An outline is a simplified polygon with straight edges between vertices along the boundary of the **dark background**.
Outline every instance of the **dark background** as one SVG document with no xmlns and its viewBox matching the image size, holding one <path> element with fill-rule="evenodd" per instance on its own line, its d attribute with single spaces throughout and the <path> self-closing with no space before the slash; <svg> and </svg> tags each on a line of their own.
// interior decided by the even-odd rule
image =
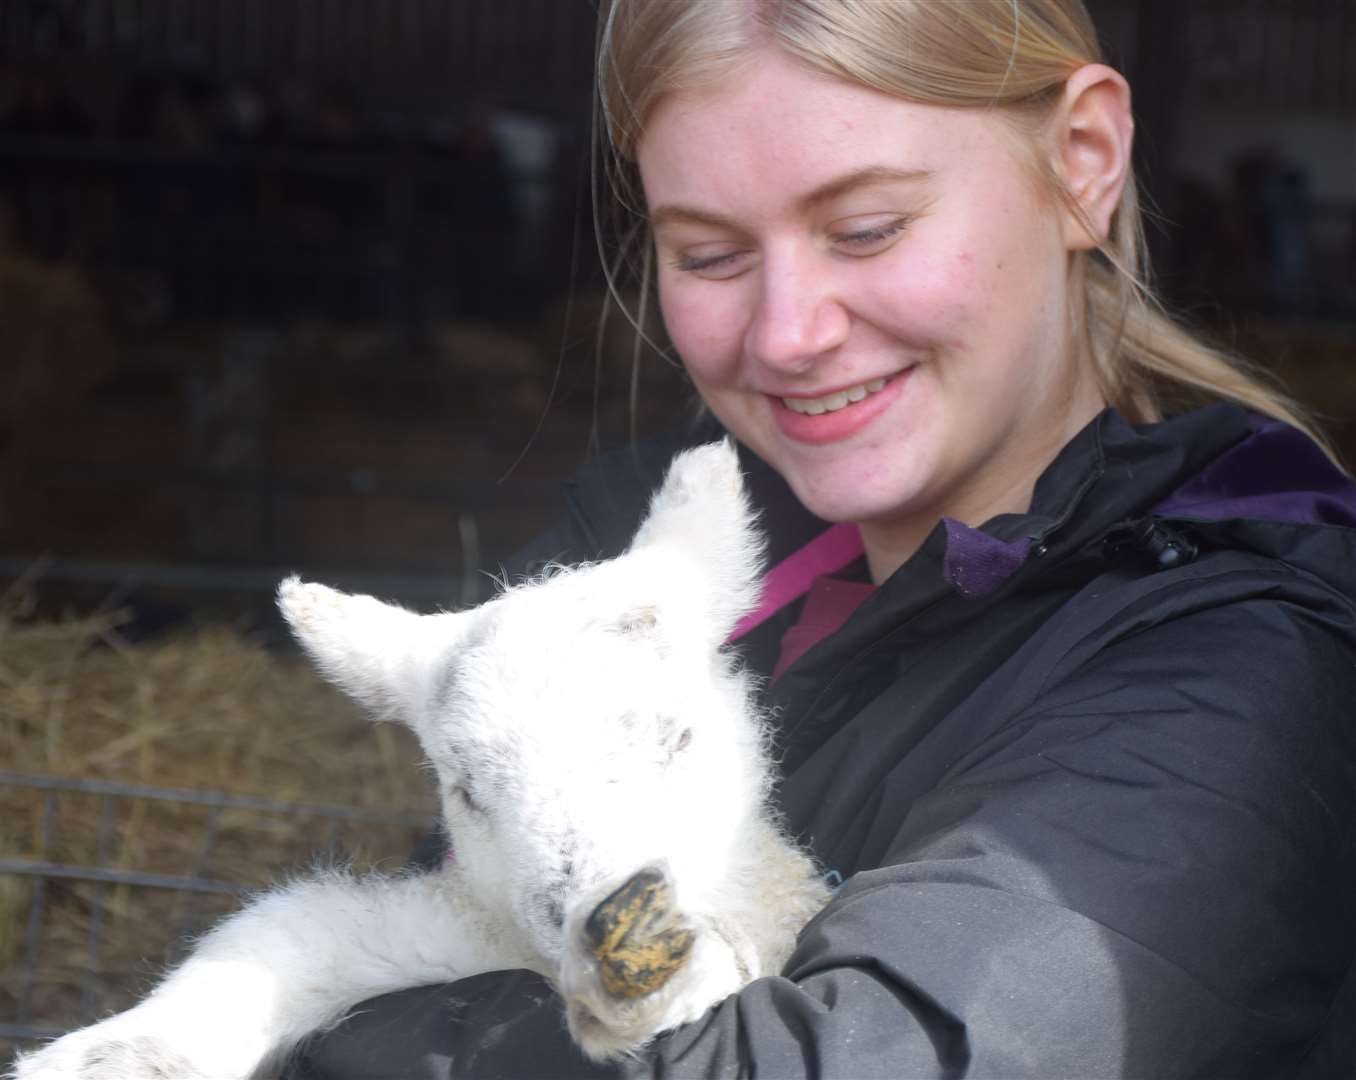
<svg viewBox="0 0 1356 1080">
<path fill-rule="evenodd" d="M 0 0 L 0 580 L 38 573 L 52 602 L 134 602 L 150 625 L 192 611 L 261 604 L 285 570 L 426 605 L 484 599 L 493 567 L 554 514 L 556 484 L 596 448 L 630 439 L 632 345 L 619 320 L 599 330 L 603 291 L 590 214 L 589 161 L 593 4 L 578 0 Z M 1356 0 L 1099 0 L 1092 6 L 1113 57 L 1135 86 L 1139 164 L 1152 206 L 1151 238 L 1162 289 L 1174 310 L 1265 366 L 1325 416 L 1351 463 L 1356 432 Z M 634 427 L 642 432 L 680 421 L 692 408 L 683 380 L 655 356 L 640 357 Z"/>
</svg>

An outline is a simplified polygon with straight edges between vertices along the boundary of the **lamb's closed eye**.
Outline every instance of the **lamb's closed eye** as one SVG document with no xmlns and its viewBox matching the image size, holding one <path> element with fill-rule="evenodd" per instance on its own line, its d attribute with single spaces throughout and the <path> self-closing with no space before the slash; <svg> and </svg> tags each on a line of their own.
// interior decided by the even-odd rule
<svg viewBox="0 0 1356 1080">
<path fill-rule="evenodd" d="M 672 764 L 691 744 L 693 736 L 691 728 L 684 728 L 676 738 L 669 743 L 664 763 L 666 767 Z"/>
<path fill-rule="evenodd" d="M 457 803 L 468 812 L 483 816 L 486 812 L 484 803 L 477 795 L 477 784 L 471 772 L 459 759 L 454 769 L 447 770 L 444 774 L 444 788 L 446 796 Z"/>
<path fill-rule="evenodd" d="M 669 764 L 690 745 L 693 739 L 693 729 L 689 726 L 683 726 L 678 718 L 663 715 L 660 719 L 659 726 L 661 744 L 666 751 L 665 764 Z"/>
</svg>

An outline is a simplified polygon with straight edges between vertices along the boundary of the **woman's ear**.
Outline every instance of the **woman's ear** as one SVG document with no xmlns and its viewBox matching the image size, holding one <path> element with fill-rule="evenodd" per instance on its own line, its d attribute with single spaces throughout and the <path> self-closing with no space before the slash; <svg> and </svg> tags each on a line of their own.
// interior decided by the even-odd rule
<svg viewBox="0 0 1356 1080">
<path fill-rule="evenodd" d="M 1095 249 L 1108 237 L 1114 213 L 1130 173 L 1133 132 L 1130 85 L 1112 68 L 1101 64 L 1089 64 L 1078 69 L 1067 81 L 1057 119 L 1056 163 L 1073 203 L 1065 214 L 1064 226 L 1066 245 L 1070 251 Z"/>
</svg>

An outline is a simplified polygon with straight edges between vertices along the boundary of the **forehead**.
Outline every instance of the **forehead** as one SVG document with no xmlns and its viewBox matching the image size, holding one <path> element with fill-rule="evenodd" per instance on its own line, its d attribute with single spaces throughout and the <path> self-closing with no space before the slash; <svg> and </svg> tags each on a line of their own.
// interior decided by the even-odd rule
<svg viewBox="0 0 1356 1080">
<path fill-rule="evenodd" d="M 653 615 L 651 592 L 643 575 L 631 572 L 622 559 L 560 572 L 542 582 L 515 588 L 478 611 L 476 627 L 453 657 L 452 682 L 462 686 L 462 696 L 476 698 L 488 682 L 498 685 L 498 697 L 548 686 L 559 690 L 580 683 L 582 689 L 592 686 L 598 694 L 606 691 L 596 683 L 598 673 L 621 664 L 645 664 L 649 639 L 643 631 Z"/>
<path fill-rule="evenodd" d="M 701 200 L 733 207 L 757 198 L 765 211 L 778 199 L 790 205 L 843 176 L 874 169 L 963 179 L 1014 162 L 1016 145 L 1011 127 L 995 113 L 917 104 L 810 69 L 773 49 L 756 53 L 745 68 L 714 83 L 664 96 L 652 110 L 636 152 L 648 204 L 653 209 L 667 202 Z"/>
<path fill-rule="evenodd" d="M 450 658 L 438 699 L 451 723 L 442 732 L 447 744 L 476 770 L 508 765 L 524 776 L 541 768 L 550 771 L 586 747 L 589 755 L 600 760 L 624 752 L 627 746 L 652 743 L 661 716 L 682 709 L 690 690 L 681 678 L 691 671 L 675 669 L 671 658 L 628 617 L 586 610 L 587 602 L 570 605 L 543 604 L 538 588 L 508 598 L 476 640 Z"/>
</svg>

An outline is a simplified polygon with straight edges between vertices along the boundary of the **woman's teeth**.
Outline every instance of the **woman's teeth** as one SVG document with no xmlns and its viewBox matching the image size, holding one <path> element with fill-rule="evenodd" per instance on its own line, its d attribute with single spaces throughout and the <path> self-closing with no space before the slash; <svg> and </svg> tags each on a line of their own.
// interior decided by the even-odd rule
<svg viewBox="0 0 1356 1080">
<path fill-rule="evenodd" d="M 816 398 L 782 398 L 783 405 L 795 412 L 813 416 L 842 409 L 848 404 L 860 401 L 869 395 L 877 392 L 883 388 L 888 380 L 884 378 L 877 378 L 863 384 Z"/>
</svg>

